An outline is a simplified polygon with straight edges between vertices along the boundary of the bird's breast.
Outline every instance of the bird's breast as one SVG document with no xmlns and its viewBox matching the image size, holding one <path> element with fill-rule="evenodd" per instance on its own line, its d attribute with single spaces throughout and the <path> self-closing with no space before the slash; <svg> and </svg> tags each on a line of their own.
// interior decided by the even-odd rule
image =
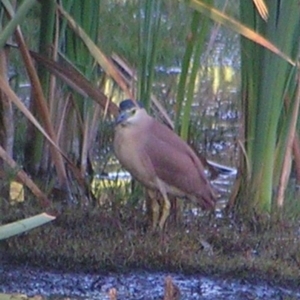
<svg viewBox="0 0 300 300">
<path fill-rule="evenodd" d="M 114 151 L 117 158 L 121 164 L 132 176 L 145 185 L 150 188 L 154 188 L 155 179 L 155 175 L 152 171 L 151 165 L 149 165 L 150 161 L 147 160 L 146 153 L 144 152 L 142 140 L 140 135 L 133 136 L 134 133 L 130 132 L 126 132 L 126 130 L 120 127 L 120 130 L 116 130 L 115 134 L 114 143 Z"/>
</svg>

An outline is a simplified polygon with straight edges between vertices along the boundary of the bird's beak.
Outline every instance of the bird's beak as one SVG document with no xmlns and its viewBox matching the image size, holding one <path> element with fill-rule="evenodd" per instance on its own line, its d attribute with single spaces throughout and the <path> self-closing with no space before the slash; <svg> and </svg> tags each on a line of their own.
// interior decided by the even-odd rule
<svg viewBox="0 0 300 300">
<path fill-rule="evenodd" d="M 115 125 L 117 125 L 124 122 L 128 117 L 128 113 L 127 111 L 123 111 L 121 112 L 120 112 L 115 122 Z"/>
</svg>

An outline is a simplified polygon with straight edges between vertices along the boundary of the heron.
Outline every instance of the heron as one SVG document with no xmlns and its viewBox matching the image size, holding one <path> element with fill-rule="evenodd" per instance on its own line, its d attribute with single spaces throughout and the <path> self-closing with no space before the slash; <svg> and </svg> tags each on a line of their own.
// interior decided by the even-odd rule
<svg viewBox="0 0 300 300">
<path fill-rule="evenodd" d="M 216 201 L 216 194 L 212 186 L 206 176 L 203 165 L 191 147 L 172 130 L 168 127 L 149 115 L 143 107 L 130 99 L 126 99 L 121 102 L 119 106 L 119 114 L 116 120 L 113 146 L 115 155 L 123 167 L 138 181 L 147 188 L 150 197 L 152 201 L 152 227 L 163 229 L 166 221 L 170 213 L 171 204 L 169 198 L 170 195 L 181 198 L 188 199 L 198 205 L 205 210 L 214 210 Z M 157 191 L 161 194 L 163 200 L 160 214 L 160 205 L 156 198 Z"/>
</svg>

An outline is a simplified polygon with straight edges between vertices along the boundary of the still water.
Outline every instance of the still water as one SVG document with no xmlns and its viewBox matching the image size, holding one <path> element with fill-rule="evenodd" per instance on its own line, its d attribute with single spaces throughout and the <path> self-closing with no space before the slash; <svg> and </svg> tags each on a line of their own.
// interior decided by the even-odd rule
<svg viewBox="0 0 300 300">
<path fill-rule="evenodd" d="M 210 299 L 231 300 L 260 299 L 269 300 L 300 299 L 300 287 L 296 290 L 290 290 L 286 288 L 276 286 L 272 286 L 265 283 L 251 283 L 244 280 L 239 280 L 210 278 L 199 275 L 187 276 L 188 275 L 159 273 L 137 272 L 125 274 L 108 274 L 104 275 L 96 274 L 85 274 L 52 272 L 24 267 L 13 268 L 8 265 L 0 266 L 0 292 L 13 293 L 23 293 L 29 296 L 39 295 L 53 298 L 88 299 L 109 299 L 108 292 L 111 288 L 116 288 L 117 292 L 117 299 L 122 300 L 135 300 L 140 299 L 146 300 L 163 299 L 164 291 L 164 280 L 167 275 L 171 275 L 175 284 L 178 286 L 181 292 L 181 299 L 185 299 L 206 300 Z"/>
</svg>

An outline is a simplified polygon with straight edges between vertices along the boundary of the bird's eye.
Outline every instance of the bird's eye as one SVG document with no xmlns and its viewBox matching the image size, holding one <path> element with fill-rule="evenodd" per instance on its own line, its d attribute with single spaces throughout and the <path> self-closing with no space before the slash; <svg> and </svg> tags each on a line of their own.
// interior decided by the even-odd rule
<svg viewBox="0 0 300 300">
<path fill-rule="evenodd" d="M 136 110 L 137 109 L 132 109 L 130 113 L 131 113 L 132 116 L 135 114 Z"/>
</svg>

